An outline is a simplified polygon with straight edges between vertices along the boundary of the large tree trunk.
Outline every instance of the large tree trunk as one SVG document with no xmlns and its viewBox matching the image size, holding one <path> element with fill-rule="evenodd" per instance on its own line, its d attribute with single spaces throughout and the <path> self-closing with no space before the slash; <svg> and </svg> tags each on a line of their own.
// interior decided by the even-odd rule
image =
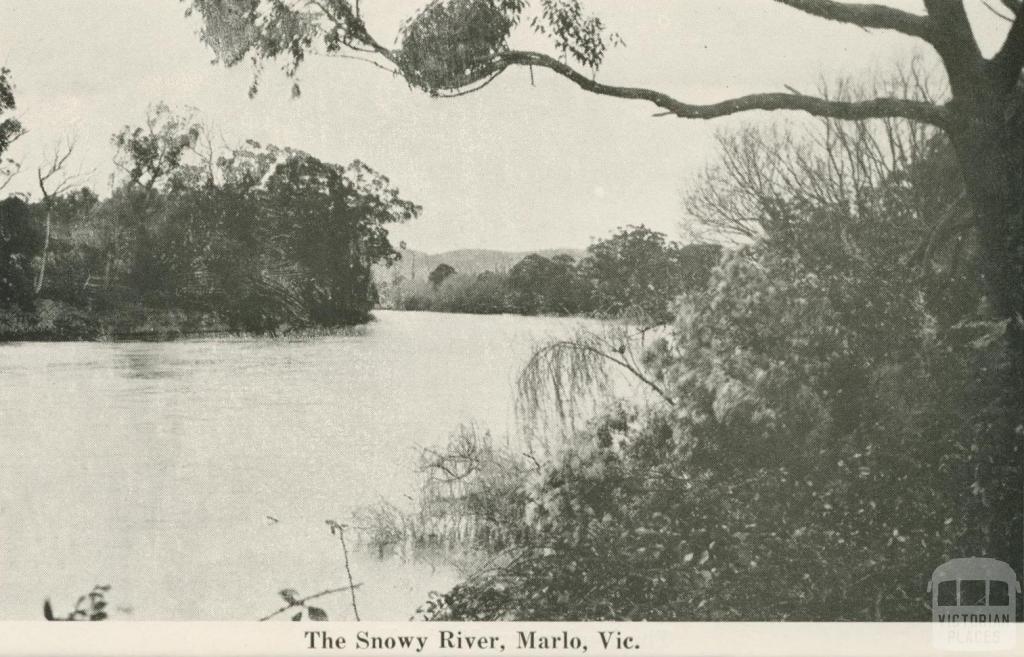
<svg viewBox="0 0 1024 657">
<path fill-rule="evenodd" d="M 1020 84 L 1014 92 L 1000 95 L 981 85 L 974 88 L 972 94 L 963 94 L 954 101 L 958 121 L 947 130 L 956 151 L 964 182 L 973 207 L 979 247 L 979 263 L 988 297 L 994 310 L 1007 322 L 1007 345 L 1010 351 L 1009 400 L 1024 400 L 1024 102 L 1024 90 Z M 992 512 L 992 522 L 1014 522 L 1015 530 L 1008 545 L 990 546 L 999 557 L 1018 567 L 1024 562 L 1020 521 L 1021 499 L 1019 495 L 1000 498 Z M 1012 422 L 1006 426 L 990 426 L 990 445 L 995 461 L 989 466 L 1017 464 L 1016 475 L 1000 474 L 1013 477 L 1008 485 L 1019 490 L 1022 454 L 1019 430 Z"/>
<path fill-rule="evenodd" d="M 960 121 L 948 131 L 957 153 L 964 181 L 973 207 L 980 248 L 981 269 L 990 300 L 995 311 L 1008 322 L 1008 337 L 1015 361 L 1014 366 L 1018 384 L 1024 384 L 1024 131 L 1018 94 L 1000 98 L 982 92 L 967 102 L 956 100 Z"/>
</svg>

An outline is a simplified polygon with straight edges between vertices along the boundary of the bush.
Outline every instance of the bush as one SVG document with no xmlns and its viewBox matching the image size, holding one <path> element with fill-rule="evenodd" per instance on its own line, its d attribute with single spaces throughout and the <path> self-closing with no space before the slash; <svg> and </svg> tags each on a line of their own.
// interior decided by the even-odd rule
<svg viewBox="0 0 1024 657">
<path fill-rule="evenodd" d="M 669 393 L 664 408 L 612 412 L 584 432 L 527 489 L 529 500 L 519 541 L 507 552 L 507 565 L 450 591 L 438 616 L 445 619 L 594 620 L 928 620 L 925 586 L 930 569 L 953 557 L 984 556 L 1021 564 L 1024 413 L 1003 334 L 1007 328 L 981 306 L 950 325 L 938 322 L 918 290 L 902 282 L 887 231 L 871 230 L 872 215 L 845 217 L 841 233 L 825 231 L 813 209 L 793 218 L 789 233 L 727 257 L 712 273 L 706 291 L 682 296 L 671 336 L 659 339 L 644 360 L 647 373 Z"/>
<path fill-rule="evenodd" d="M 42 240 L 40 232 L 31 219 L 31 209 L 27 203 L 17 197 L 11 197 L 0 202 L 0 307 L 13 306 L 27 310 L 31 308 L 34 298 L 34 271 L 32 265 L 33 259 L 40 249 Z"/>
<path fill-rule="evenodd" d="M 7 309 L 0 308 L 0 341 L 59 341 L 92 340 L 101 336 L 101 328 L 96 317 L 80 309 L 65 303 L 48 300 L 39 301 L 35 310 Z"/>
</svg>

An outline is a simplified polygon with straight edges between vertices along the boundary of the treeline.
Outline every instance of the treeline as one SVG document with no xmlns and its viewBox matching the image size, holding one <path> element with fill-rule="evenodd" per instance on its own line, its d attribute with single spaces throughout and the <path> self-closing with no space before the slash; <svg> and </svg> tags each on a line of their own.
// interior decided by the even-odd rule
<svg viewBox="0 0 1024 657">
<path fill-rule="evenodd" d="M 121 179 L 107 199 L 78 186 L 67 166 L 73 155 L 73 141 L 62 144 L 39 174 L 40 200 L 10 197 L 0 203 L 0 339 L 76 339 L 108 334 L 164 336 L 210 329 L 262 333 L 312 327 L 334 327 L 365 322 L 378 299 L 370 267 L 399 257 L 388 239 L 387 225 L 415 218 L 420 208 L 403 198 L 384 176 L 358 160 L 344 166 L 324 162 L 304 152 L 250 141 L 237 148 L 215 148 L 205 130 L 194 118 L 158 105 L 151 109 L 143 126 L 126 127 L 112 138 Z"/>
<path fill-rule="evenodd" d="M 398 279 L 387 289 L 387 302 L 393 307 L 406 310 L 491 314 L 506 313 L 529 315 L 591 315 L 605 317 L 641 317 L 659 324 L 668 321 L 673 300 L 681 294 L 704 286 L 721 253 L 721 247 L 713 244 L 681 245 L 667 239 L 664 234 L 640 225 L 620 228 L 609 238 L 597 241 L 588 248 L 586 256 L 577 261 L 569 255 L 557 255 L 550 258 L 536 254 L 527 255 L 506 272 L 462 273 L 445 264 L 438 265 L 424 281 Z"/>
</svg>

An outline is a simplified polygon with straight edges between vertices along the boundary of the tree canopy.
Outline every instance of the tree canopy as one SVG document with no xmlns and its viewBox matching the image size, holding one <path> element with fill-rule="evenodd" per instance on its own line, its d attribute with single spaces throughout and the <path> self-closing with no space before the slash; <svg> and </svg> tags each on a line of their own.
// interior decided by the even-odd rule
<svg viewBox="0 0 1024 657">
<path fill-rule="evenodd" d="M 0 189 L 3 189 L 20 168 L 20 164 L 4 155 L 12 143 L 22 135 L 25 131 L 19 119 L 13 116 L 4 116 L 16 108 L 16 104 L 10 70 L 6 68 L 0 68 Z"/>
<path fill-rule="evenodd" d="M 9 69 L 0 67 L 0 115 L 16 108 L 16 104 Z M 9 116 L 0 121 L 0 157 L 4 154 L 11 142 L 22 130 L 20 120 Z"/>
<path fill-rule="evenodd" d="M 429 282 L 436 288 L 448 278 L 456 273 L 456 270 L 451 266 L 445 263 L 441 263 L 431 271 L 428 277 Z"/>
</svg>

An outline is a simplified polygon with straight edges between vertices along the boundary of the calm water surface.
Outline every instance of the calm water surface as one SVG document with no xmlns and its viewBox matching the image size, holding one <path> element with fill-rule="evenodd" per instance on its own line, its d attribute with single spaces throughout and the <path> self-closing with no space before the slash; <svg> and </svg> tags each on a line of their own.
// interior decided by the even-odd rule
<svg viewBox="0 0 1024 657">
<path fill-rule="evenodd" d="M 513 424 L 513 380 L 535 343 L 572 333 L 578 320 L 379 311 L 378 320 L 356 335 L 295 340 L 242 338 L 198 339 L 159 343 L 28 343 L 0 346 L 0 619 L 40 619 L 43 597 L 51 597 L 59 614 L 95 584 L 111 584 L 110 600 L 116 619 L 255 619 L 282 606 L 276 592 L 290 586 L 305 595 L 346 583 L 340 544 L 328 531 L 324 519 L 346 520 L 352 509 L 382 497 L 396 502 L 415 491 L 417 446 L 438 443 L 459 423 L 475 422 L 501 434 Z M 353 562 L 354 577 L 365 584 L 358 596 L 363 619 L 405 620 L 431 589 L 442 589 L 458 580 L 456 572 L 443 566 L 378 560 L 360 553 Z M 321 599 L 332 620 L 351 618 L 345 596 Z"/>
</svg>

